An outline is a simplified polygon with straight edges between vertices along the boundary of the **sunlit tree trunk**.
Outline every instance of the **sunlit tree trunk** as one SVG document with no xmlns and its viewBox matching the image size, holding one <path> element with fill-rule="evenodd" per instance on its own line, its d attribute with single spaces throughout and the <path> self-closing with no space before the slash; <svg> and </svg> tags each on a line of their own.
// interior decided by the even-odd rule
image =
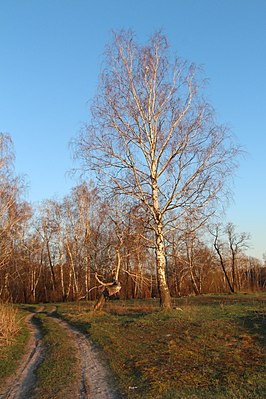
<svg viewBox="0 0 266 399">
<path fill-rule="evenodd" d="M 60 253 L 59 263 L 60 273 L 61 288 L 62 294 L 62 299 L 64 302 L 66 298 L 65 287 L 65 281 L 64 272 L 63 257 L 63 253 Z"/>
<path fill-rule="evenodd" d="M 162 231 L 162 225 L 158 224 L 156 232 L 156 262 L 157 270 L 158 288 L 160 299 L 161 307 L 164 309 L 171 309 L 171 299 L 169 290 L 166 278 L 166 267 L 165 250 L 164 239 Z"/>
<path fill-rule="evenodd" d="M 76 272 L 75 267 L 74 256 L 73 258 L 72 250 L 68 242 L 66 242 L 66 246 L 70 264 L 69 269 L 70 267 L 70 277 L 69 275 L 70 286 L 72 289 L 73 295 L 73 299 L 76 299 L 79 291 L 78 288 L 78 284 Z"/>
</svg>

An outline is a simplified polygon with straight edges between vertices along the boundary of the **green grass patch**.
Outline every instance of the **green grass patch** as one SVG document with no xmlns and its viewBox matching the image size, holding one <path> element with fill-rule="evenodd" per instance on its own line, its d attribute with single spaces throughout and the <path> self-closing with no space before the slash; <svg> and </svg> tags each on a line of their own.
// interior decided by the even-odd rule
<svg viewBox="0 0 266 399">
<path fill-rule="evenodd" d="M 18 331 L 12 338 L 9 342 L 8 345 L 6 344 L 0 346 L 0 376 L 1 386 L 3 386 L 7 378 L 14 375 L 24 354 L 26 353 L 27 347 L 29 341 L 30 335 L 29 331 L 25 323 L 25 317 L 26 313 L 19 309 L 16 315 L 17 321 L 19 327 Z"/>
<path fill-rule="evenodd" d="M 68 335 L 63 327 L 57 324 L 52 318 L 48 318 L 45 313 L 39 313 L 34 316 L 35 321 L 42 332 L 45 355 L 44 359 L 37 369 L 36 374 L 37 382 L 32 397 L 37 399 L 55 399 L 70 398 L 74 397 L 74 393 L 72 391 L 79 377 L 79 367 L 77 355 L 77 350 L 74 346 L 73 338 Z"/>
<path fill-rule="evenodd" d="M 74 304 L 61 304 L 57 311 L 66 319 L 90 335 L 91 339 L 100 346 L 117 380 L 124 398 L 156 398 L 160 399 L 181 398 L 253 399 L 266 397 L 265 343 L 266 333 L 266 314 L 265 295 L 219 295 L 175 300 L 176 309 L 169 312 L 160 312 L 157 301 L 117 302 L 109 302 L 104 312 L 97 314 L 91 311 L 92 305 L 84 303 Z"/>
</svg>

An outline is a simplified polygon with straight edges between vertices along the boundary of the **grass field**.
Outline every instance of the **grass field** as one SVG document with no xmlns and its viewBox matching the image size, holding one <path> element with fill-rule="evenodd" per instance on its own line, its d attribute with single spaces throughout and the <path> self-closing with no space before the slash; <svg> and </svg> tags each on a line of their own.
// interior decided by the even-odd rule
<svg viewBox="0 0 266 399">
<path fill-rule="evenodd" d="M 60 315 L 89 335 L 91 339 L 99 345 L 125 398 L 208 398 L 253 399 L 266 397 L 265 343 L 266 333 L 266 295 L 238 295 L 205 296 L 175 300 L 176 309 L 166 313 L 160 312 L 157 301 L 110 301 L 102 313 L 96 314 L 91 311 L 91 304 L 82 303 L 72 304 L 62 304 L 57 308 Z"/>
<path fill-rule="evenodd" d="M 101 350 L 101 357 L 111 369 L 113 377 L 113 383 L 118 386 L 123 398 L 168 399 L 172 398 L 241 399 L 261 399 L 266 397 L 266 353 L 265 349 L 266 335 L 266 294 L 213 295 L 176 299 L 174 310 L 167 312 L 161 312 L 157 300 L 140 301 L 109 301 L 102 313 L 92 312 L 93 304 L 87 302 L 56 304 L 57 315 L 87 334 L 92 341 L 96 343 Z M 35 320 L 42 332 L 46 354 L 45 359 L 36 371 L 37 383 L 34 397 L 43 398 L 63 398 L 68 386 L 74 382 L 78 366 L 72 338 L 68 336 L 63 328 L 47 315 L 53 305 L 47 303 L 41 313 L 35 314 Z M 14 372 L 19 359 L 22 355 L 28 340 L 28 331 L 21 320 L 21 328 L 12 343 L 6 348 L 0 346 L 0 380 Z M 18 316 L 22 316 L 21 309 Z"/>
</svg>

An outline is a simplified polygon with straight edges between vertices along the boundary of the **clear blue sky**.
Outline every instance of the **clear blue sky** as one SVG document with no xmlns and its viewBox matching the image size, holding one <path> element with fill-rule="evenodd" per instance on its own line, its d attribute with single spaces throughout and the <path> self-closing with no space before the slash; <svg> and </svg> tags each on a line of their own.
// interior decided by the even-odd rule
<svg viewBox="0 0 266 399">
<path fill-rule="evenodd" d="M 66 171 L 74 166 L 68 146 L 70 139 L 77 134 L 83 121 L 88 120 L 88 101 L 94 96 L 104 45 L 109 41 L 111 29 L 132 28 L 140 40 L 145 40 L 155 30 L 162 28 L 168 37 L 173 50 L 182 57 L 204 66 L 206 74 L 210 79 L 208 90 L 209 99 L 215 108 L 220 121 L 228 124 L 248 153 L 242 161 L 236 177 L 234 191 L 234 202 L 228 210 L 227 219 L 235 224 L 240 232 L 251 232 L 253 247 L 248 254 L 261 258 L 266 249 L 266 186 L 265 182 L 266 160 L 266 0 L 0 0 L 0 131 L 10 133 L 13 138 L 16 152 L 16 171 L 20 174 L 26 174 L 29 182 L 28 201 L 35 202 L 56 196 L 60 198 L 68 192 L 76 182 L 65 176 Z"/>
</svg>

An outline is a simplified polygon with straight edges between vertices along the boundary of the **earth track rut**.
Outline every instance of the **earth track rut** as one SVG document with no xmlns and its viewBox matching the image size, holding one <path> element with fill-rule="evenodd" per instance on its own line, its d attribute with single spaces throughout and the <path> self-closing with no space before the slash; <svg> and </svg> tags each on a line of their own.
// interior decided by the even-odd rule
<svg viewBox="0 0 266 399">
<path fill-rule="evenodd" d="M 99 355 L 97 350 L 84 334 L 64 321 L 53 317 L 53 319 L 62 325 L 66 330 L 72 334 L 79 350 L 79 356 L 81 368 L 80 385 L 80 394 L 79 399 L 118 399 L 120 396 L 108 382 L 111 379 L 108 373 L 99 360 Z"/>
<path fill-rule="evenodd" d="M 66 322 L 56 317 L 56 308 L 53 308 L 51 312 L 47 313 L 47 316 L 60 325 L 73 339 L 73 343 L 77 350 L 79 362 L 80 375 L 77 390 L 77 394 L 70 394 L 72 399 L 119 399 L 121 397 L 109 383 L 111 379 L 107 371 L 101 363 L 98 352 L 94 345 L 90 342 L 87 336 Z M 29 399 L 34 389 L 35 381 L 35 370 L 45 357 L 45 349 L 42 344 L 41 333 L 37 326 L 33 321 L 34 312 L 26 317 L 26 323 L 31 333 L 28 352 L 24 356 L 15 376 L 10 377 L 5 386 L 0 388 L 0 399 Z M 69 394 L 65 394 L 61 399 L 67 399 Z M 43 307 L 36 312 L 43 312 Z"/>
<path fill-rule="evenodd" d="M 1 389 L 0 396 L 1 399 L 28 399 L 35 382 L 35 378 L 34 371 L 43 359 L 43 349 L 41 341 L 41 335 L 39 330 L 32 320 L 34 315 L 35 314 L 30 314 L 25 320 L 31 333 L 28 352 L 24 356 L 22 361 L 15 375 L 10 378 L 5 385 L 5 387 Z"/>
</svg>

